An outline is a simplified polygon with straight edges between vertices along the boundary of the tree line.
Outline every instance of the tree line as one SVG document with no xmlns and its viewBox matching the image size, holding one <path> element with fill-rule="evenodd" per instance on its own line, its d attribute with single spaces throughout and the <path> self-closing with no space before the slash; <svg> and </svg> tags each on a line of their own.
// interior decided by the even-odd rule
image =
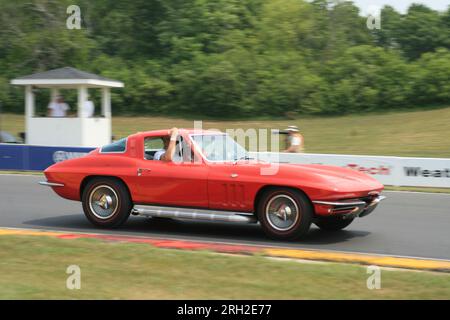
<svg viewBox="0 0 450 320">
<path fill-rule="evenodd" d="M 123 0 L 78 0 L 82 21 L 80 30 L 66 28 L 67 8 L 73 2 L 68 0 L 0 0 L 0 97 L 5 111 L 23 113 L 23 89 L 9 85 L 10 79 L 23 75 L 65 66 L 71 66 L 125 82 L 125 88 L 113 91 L 113 114 L 155 114 L 200 115 L 211 117 L 254 117 L 295 116 L 299 114 L 339 114 L 418 107 L 423 108 L 447 104 L 450 100 L 450 10 L 438 12 L 420 4 L 412 4 L 404 15 L 387 5 L 381 10 L 381 29 L 369 29 L 366 24 L 367 17 L 360 16 L 358 7 L 347 1 L 314 0 L 309 2 L 301 0 Z"/>
</svg>

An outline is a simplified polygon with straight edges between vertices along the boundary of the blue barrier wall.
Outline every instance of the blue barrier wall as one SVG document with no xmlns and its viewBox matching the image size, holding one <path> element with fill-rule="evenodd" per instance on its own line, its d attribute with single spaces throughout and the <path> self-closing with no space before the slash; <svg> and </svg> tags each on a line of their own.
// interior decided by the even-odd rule
<svg viewBox="0 0 450 320">
<path fill-rule="evenodd" d="M 40 171 L 44 170 L 52 164 L 69 159 L 80 157 L 85 155 L 95 148 L 77 147 L 60 147 L 40 146 L 17 144 L 0 144 L 0 170 L 29 170 Z"/>
</svg>

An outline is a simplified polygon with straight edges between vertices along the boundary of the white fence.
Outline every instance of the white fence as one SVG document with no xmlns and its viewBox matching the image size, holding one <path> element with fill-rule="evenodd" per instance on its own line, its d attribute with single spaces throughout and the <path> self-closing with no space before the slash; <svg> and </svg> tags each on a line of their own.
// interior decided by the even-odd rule
<svg viewBox="0 0 450 320">
<path fill-rule="evenodd" d="M 280 163 L 317 164 L 335 165 L 352 169 L 364 172 L 374 177 L 385 185 L 402 186 L 445 187 L 450 188 L 450 159 L 438 158 L 422 158 L 400 157 L 376 156 L 339 155 L 331 154 L 309 154 L 281 153 L 277 154 L 266 152 L 253 153 L 253 156 L 265 161 L 274 161 L 278 157 Z"/>
</svg>

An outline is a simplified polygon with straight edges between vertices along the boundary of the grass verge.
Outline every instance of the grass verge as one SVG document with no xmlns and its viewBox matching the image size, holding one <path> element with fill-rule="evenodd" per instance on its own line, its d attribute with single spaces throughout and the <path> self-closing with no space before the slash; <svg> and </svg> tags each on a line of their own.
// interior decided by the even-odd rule
<svg viewBox="0 0 450 320">
<path fill-rule="evenodd" d="M 106 242 L 94 239 L 78 239 L 66 240 L 54 238 L 25 236 L 0 236 L 0 299 L 269 299 L 450 299 L 450 275 L 443 273 L 383 270 L 381 274 L 381 290 L 367 290 L 366 282 L 369 275 L 364 267 L 331 263 L 299 263 L 294 261 L 270 259 L 258 256 L 244 256 L 226 255 L 204 252 L 154 248 L 148 245 L 116 242 Z M 81 290 L 66 290 L 66 270 L 69 265 L 78 265 L 81 269 Z"/>
<path fill-rule="evenodd" d="M 3 174 L 11 174 L 24 175 L 28 175 L 43 176 L 43 172 L 41 171 L 26 171 L 8 170 L 0 170 L 0 175 Z"/>
<path fill-rule="evenodd" d="M 406 191 L 415 192 L 434 193 L 441 193 L 450 194 L 450 188 L 445 188 L 425 187 L 403 187 L 389 186 L 385 186 L 385 190 L 388 191 Z"/>
</svg>

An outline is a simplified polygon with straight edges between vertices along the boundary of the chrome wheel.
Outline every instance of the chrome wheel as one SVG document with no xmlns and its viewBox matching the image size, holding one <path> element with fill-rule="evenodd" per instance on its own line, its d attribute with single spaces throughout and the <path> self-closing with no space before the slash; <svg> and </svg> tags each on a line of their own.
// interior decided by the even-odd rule
<svg viewBox="0 0 450 320">
<path fill-rule="evenodd" d="M 270 199 L 267 204 L 265 212 L 267 220 L 271 227 L 279 231 L 287 231 L 294 227 L 298 220 L 300 214 L 298 206 L 294 199 L 289 196 L 285 195 L 277 195 Z"/>
<path fill-rule="evenodd" d="M 114 189 L 107 185 L 101 185 L 94 188 L 90 194 L 89 199 L 89 206 L 93 215 L 100 219 L 107 219 L 113 216 L 116 212 L 118 208 L 119 203 L 117 194 Z"/>
</svg>

